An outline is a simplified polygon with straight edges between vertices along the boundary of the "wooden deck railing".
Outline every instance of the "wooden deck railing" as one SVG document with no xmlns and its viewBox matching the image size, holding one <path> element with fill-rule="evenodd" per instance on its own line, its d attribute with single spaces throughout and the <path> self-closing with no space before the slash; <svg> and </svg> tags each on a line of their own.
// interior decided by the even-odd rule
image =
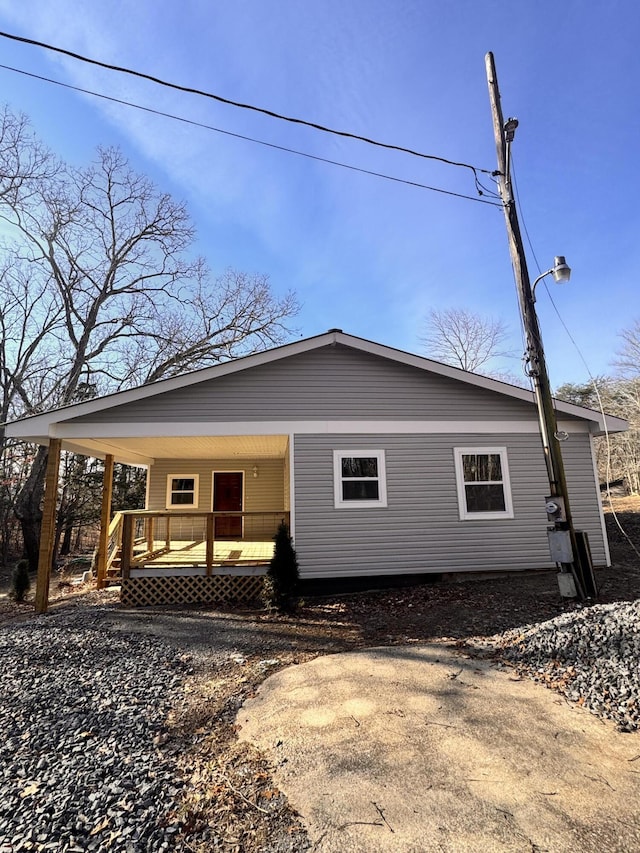
<svg viewBox="0 0 640 853">
<path fill-rule="evenodd" d="M 123 518 L 123 512 L 117 512 L 110 524 L 108 529 L 106 551 L 104 554 L 99 554 L 97 570 L 97 586 L 99 589 L 104 587 L 110 571 L 116 561 L 121 545 Z"/>
<path fill-rule="evenodd" d="M 121 573 L 123 578 L 129 578 L 131 568 L 144 566 L 163 556 L 184 551 L 185 547 L 189 548 L 204 544 L 204 558 L 200 563 L 206 567 L 207 576 L 211 575 L 216 562 L 240 565 L 244 562 L 256 562 L 254 557 L 215 560 L 215 544 L 231 540 L 241 542 L 266 542 L 271 541 L 281 521 L 289 522 L 289 512 L 282 510 L 255 512 L 195 512 L 138 510 L 118 513 L 109 530 L 108 564 L 112 565 L 119 544 Z M 239 535 L 229 534 L 216 537 L 216 519 L 238 520 Z M 112 551 L 112 532 L 115 549 Z"/>
</svg>

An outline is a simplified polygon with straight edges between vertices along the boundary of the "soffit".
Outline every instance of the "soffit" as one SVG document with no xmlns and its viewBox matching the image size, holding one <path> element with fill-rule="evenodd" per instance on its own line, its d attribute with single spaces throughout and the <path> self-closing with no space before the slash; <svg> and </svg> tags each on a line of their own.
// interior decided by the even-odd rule
<svg viewBox="0 0 640 853">
<path fill-rule="evenodd" d="M 142 464 L 158 459 L 168 458 L 172 459 L 243 458 L 255 459 L 266 458 L 281 458 L 286 454 L 288 445 L 288 435 L 243 435 L 234 436 L 140 437 L 77 440 L 69 443 L 69 448 L 90 455 L 103 456 L 110 453 L 118 460 Z"/>
</svg>

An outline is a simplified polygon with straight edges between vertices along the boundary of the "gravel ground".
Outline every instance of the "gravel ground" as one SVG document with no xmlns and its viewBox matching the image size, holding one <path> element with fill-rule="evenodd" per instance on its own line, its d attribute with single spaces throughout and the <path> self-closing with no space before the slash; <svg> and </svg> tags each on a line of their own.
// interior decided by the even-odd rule
<svg viewBox="0 0 640 853">
<path fill-rule="evenodd" d="M 181 689 L 187 666 L 183 656 L 159 639 L 137 634 L 116 636 L 100 631 L 101 613 L 86 609 L 80 612 L 67 612 L 0 631 L 0 707 L 2 798 L 0 806 L 0 850 L 104 851 L 108 849 L 132 851 L 183 849 L 176 837 L 181 828 L 175 817 L 175 804 L 183 787 L 174 757 L 162 751 L 171 696 Z"/>
<path fill-rule="evenodd" d="M 273 617 L 256 611 L 164 610 L 123 611 L 109 591 L 59 598 L 47 617 L 33 618 L 30 605 L 0 605 L 0 779 L 0 852 L 52 851 L 237 851 L 241 853 L 302 853 L 310 848 L 303 825 L 275 784 L 263 755 L 237 740 L 233 723 L 238 709 L 271 671 L 325 654 L 376 645 L 418 643 L 445 638 L 457 645 L 487 653 L 610 720 L 626 732 L 639 727 L 639 629 L 640 567 L 637 557 L 614 538 L 612 542 L 621 558 L 617 566 L 600 574 L 601 604 L 587 608 L 560 600 L 554 574 L 508 577 L 308 600 L 295 617 Z M 624 522 L 635 521 L 639 533 L 638 513 L 634 510 Z"/>
<path fill-rule="evenodd" d="M 506 632 L 481 642 L 478 646 L 492 651 L 496 658 L 546 686 L 558 690 L 570 700 L 584 706 L 597 716 L 614 721 L 619 731 L 636 732 L 640 726 L 640 599 L 630 603 L 624 602 L 595 606 L 559 616 L 554 619 Z"/>
</svg>

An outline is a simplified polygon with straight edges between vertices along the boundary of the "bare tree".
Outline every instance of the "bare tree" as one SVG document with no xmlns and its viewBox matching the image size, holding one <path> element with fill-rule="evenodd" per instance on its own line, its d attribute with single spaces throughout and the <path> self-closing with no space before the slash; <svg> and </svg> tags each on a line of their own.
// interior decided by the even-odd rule
<svg viewBox="0 0 640 853">
<path fill-rule="evenodd" d="M 0 124 L 0 222 L 4 222 L 6 263 L 0 277 L 0 351 L 1 404 L 4 418 L 81 400 L 89 393 L 112 391 L 175 374 L 283 342 L 290 333 L 286 323 L 299 311 L 294 294 L 275 297 L 265 276 L 250 276 L 230 270 L 220 277 L 212 277 L 204 261 L 190 253 L 195 231 L 185 206 L 158 190 L 149 179 L 134 172 L 118 149 L 99 149 L 95 162 L 80 170 L 55 161 L 27 132 L 25 123 L 5 112 L 6 140 Z M 35 454 L 29 476 L 15 498 L 15 510 L 21 521 L 26 551 L 32 566 L 37 558 L 40 512 L 47 451 L 41 447 Z"/>
<path fill-rule="evenodd" d="M 182 373 L 186 370 L 204 367 L 281 344 L 289 337 L 289 331 L 284 321 L 298 312 L 296 296 L 289 291 L 280 299 L 274 299 L 267 276 L 259 274 L 248 274 L 228 268 L 224 273 L 214 279 L 198 276 L 185 304 L 180 307 L 167 308 L 157 316 L 154 326 L 128 340 L 122 348 L 119 364 L 126 378 L 119 380 L 128 384 L 148 383 Z"/>
<path fill-rule="evenodd" d="M 0 509 L 2 560 L 6 561 L 16 540 L 14 518 L 19 499 L 25 494 L 25 483 L 32 482 L 34 490 L 32 499 L 38 506 L 42 496 L 41 483 L 38 479 L 30 480 L 30 476 L 41 469 L 42 460 L 36 465 L 36 449 L 5 439 L 4 423 L 9 419 L 38 411 L 56 393 L 57 375 L 53 366 L 59 363 L 59 343 L 58 334 L 62 317 L 62 311 L 47 283 L 34 276 L 18 255 L 5 245 L 4 250 L 5 259 L 0 274 Z M 34 561 L 38 546 L 36 530 L 28 539 L 27 547 Z"/>
<path fill-rule="evenodd" d="M 614 363 L 623 375 L 633 377 L 640 376 L 640 319 L 638 319 L 628 328 L 619 333 L 623 343 L 617 354 L 618 357 Z"/>
<path fill-rule="evenodd" d="M 426 320 L 426 328 L 421 340 L 424 345 L 426 354 L 434 359 L 471 372 L 476 372 L 494 358 L 512 355 L 501 348 L 508 338 L 507 326 L 499 319 L 483 316 L 464 309 L 453 308 L 442 310 L 431 310 Z"/>
<path fill-rule="evenodd" d="M 15 114 L 6 105 L 0 112 L 0 200 L 14 207 L 20 204 L 25 204 L 31 196 L 39 191 L 43 181 L 49 181 L 55 176 L 60 167 L 59 161 L 34 134 L 31 129 L 27 117 L 22 114 Z"/>
<path fill-rule="evenodd" d="M 62 308 L 48 281 L 33 273 L 11 248 L 0 244 L 5 259 L 0 270 L 0 294 L 2 301 L 0 309 L 0 439 L 4 438 L 4 421 L 22 414 L 31 414 L 47 404 L 55 390 L 56 381 L 51 367 L 59 362 L 59 337 L 63 316 Z"/>
<path fill-rule="evenodd" d="M 556 396 L 566 401 L 597 410 L 602 407 L 605 412 L 623 418 L 629 422 L 629 429 L 625 432 L 602 437 L 596 439 L 596 455 L 600 481 L 604 483 L 621 480 L 628 491 L 634 494 L 640 493 L 640 378 L 633 378 L 598 376 L 591 382 L 583 384 L 567 383 L 557 389 Z"/>
</svg>

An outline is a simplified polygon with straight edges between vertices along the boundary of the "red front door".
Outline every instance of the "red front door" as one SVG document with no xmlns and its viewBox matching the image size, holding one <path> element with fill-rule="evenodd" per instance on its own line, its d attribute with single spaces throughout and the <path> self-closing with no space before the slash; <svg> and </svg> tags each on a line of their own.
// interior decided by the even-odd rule
<svg viewBox="0 0 640 853">
<path fill-rule="evenodd" d="M 243 472 L 218 472 L 213 474 L 213 512 L 243 512 Z M 242 539 L 242 516 L 237 516 L 227 516 L 215 517 L 215 539 Z"/>
</svg>

